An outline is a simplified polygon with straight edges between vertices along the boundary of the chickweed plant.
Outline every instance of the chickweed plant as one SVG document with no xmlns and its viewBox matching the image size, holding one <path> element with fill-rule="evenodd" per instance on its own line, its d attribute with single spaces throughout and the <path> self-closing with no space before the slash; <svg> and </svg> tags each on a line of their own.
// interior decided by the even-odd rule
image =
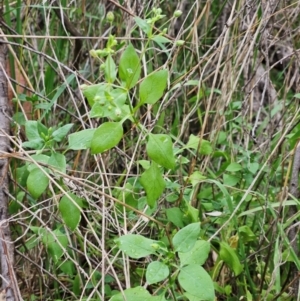
<svg viewBox="0 0 300 301">
<path fill-rule="evenodd" d="M 13 106 L 11 146 L 9 208 L 15 252 L 15 270 L 23 300 L 109 300 L 113 301 L 238 300 L 295 300 L 299 297 L 294 284 L 299 282 L 292 271 L 300 269 L 298 249 L 299 238 L 288 235 L 299 223 L 299 212 L 291 216 L 289 209 L 300 205 L 297 197 L 288 190 L 293 163 L 293 155 L 300 137 L 298 87 L 295 81 L 299 80 L 298 57 L 296 53 L 299 21 L 296 17 L 297 1 L 290 1 L 271 9 L 271 5 L 241 1 L 183 1 L 176 3 L 138 1 L 131 7 L 123 1 L 41 1 L 28 5 L 18 0 L 12 4 L 4 0 L 3 21 L 7 26 L 2 36 L 9 46 L 10 88 L 13 92 Z M 14 80 L 19 72 L 25 82 L 20 92 Z M 284 36 L 290 48 L 277 42 Z M 283 59 L 279 57 L 278 48 L 285 54 Z"/>
</svg>

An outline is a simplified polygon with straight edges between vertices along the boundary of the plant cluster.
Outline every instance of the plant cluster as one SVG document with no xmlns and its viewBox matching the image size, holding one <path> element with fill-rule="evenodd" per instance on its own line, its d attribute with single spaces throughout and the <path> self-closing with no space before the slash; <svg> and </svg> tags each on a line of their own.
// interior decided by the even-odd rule
<svg viewBox="0 0 300 301">
<path fill-rule="evenodd" d="M 300 205 L 296 197 L 285 192 L 292 167 L 292 152 L 299 138 L 298 103 L 292 101 L 300 95 L 280 90 L 278 103 L 265 103 L 255 112 L 249 113 L 246 78 L 241 77 L 241 63 L 245 67 L 248 61 L 242 59 L 251 41 L 259 38 L 245 35 L 245 40 L 239 45 L 241 21 L 237 18 L 217 40 L 218 20 L 229 7 L 213 1 L 211 7 L 194 3 L 187 13 L 165 3 L 159 8 L 144 8 L 143 13 L 134 16 L 129 38 L 123 35 L 125 18 L 121 9 L 105 13 L 105 5 L 90 4 L 88 13 L 62 4 L 75 20 L 85 13 L 95 28 L 105 28 L 105 42 L 96 43 L 88 53 L 89 58 L 78 72 L 64 65 L 71 53 L 67 48 L 67 39 L 37 42 L 40 53 L 34 55 L 30 43 L 24 47 L 24 61 L 32 62 L 30 75 L 40 88 L 25 95 L 16 93 L 14 101 L 16 109 L 12 121 L 15 137 L 12 142 L 17 154 L 11 158 L 11 187 L 9 208 L 17 257 L 17 277 L 23 281 L 20 288 L 25 300 L 108 300 L 112 301 L 167 300 L 293 300 L 288 293 L 292 267 L 300 268 L 298 254 L 291 245 L 288 233 L 299 218 L 299 213 L 291 217 L 288 213 L 290 207 Z M 46 32 L 58 32 L 58 36 L 66 34 L 65 21 L 58 25 L 47 17 L 54 8 L 39 4 L 36 8 L 46 22 Z M 41 59 L 45 63 L 44 78 L 39 78 L 34 71 Z M 30 120 L 22 108 L 26 102 L 30 102 L 34 118 Z M 21 2 L 12 12 L 6 4 L 6 21 L 13 12 L 20 17 Z M 274 73 L 274 89 L 281 84 L 282 73 Z M 258 54 L 254 52 L 249 70 L 255 69 Z M 260 8 L 257 12 L 257 23 L 264 21 Z M 269 125 L 276 121 L 282 128 L 275 130 Z M 86 35 L 94 36 L 93 28 L 88 27 Z M 265 119 L 258 119 L 262 110 Z M 254 24 L 252 35 L 258 25 Z"/>
</svg>

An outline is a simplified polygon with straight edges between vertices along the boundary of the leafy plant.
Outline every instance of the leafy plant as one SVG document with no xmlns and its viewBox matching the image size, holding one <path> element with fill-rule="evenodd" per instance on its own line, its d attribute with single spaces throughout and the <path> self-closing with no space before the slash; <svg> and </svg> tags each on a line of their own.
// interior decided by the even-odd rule
<svg viewBox="0 0 300 301">
<path fill-rule="evenodd" d="M 11 119 L 6 109 L 2 113 L 13 123 L 12 132 L 4 134 L 11 144 L 1 156 L 10 160 L 10 165 L 5 167 L 11 184 L 3 193 L 9 197 L 8 202 L 12 235 L 15 246 L 15 270 L 22 297 L 27 300 L 91 300 L 95 301 L 182 300 L 294 300 L 297 296 L 288 296 L 296 282 L 300 266 L 297 249 L 298 236 L 291 236 L 298 222 L 297 180 L 289 180 L 296 175 L 293 161 L 300 135 L 297 82 L 297 34 L 296 5 L 281 2 L 271 11 L 264 3 L 249 5 L 224 1 L 194 2 L 189 5 L 167 2 L 144 4 L 130 7 L 123 1 L 113 6 L 109 3 L 88 1 L 26 4 L 5 0 L 3 4 L 3 38 L 9 46 L 9 69 L 3 81 L 9 80 L 9 94 L 15 109 Z"/>
<path fill-rule="evenodd" d="M 208 273 L 201 267 L 205 262 L 208 256 L 210 249 L 209 243 L 202 240 L 198 240 L 200 233 L 200 222 L 190 224 L 176 233 L 172 239 L 171 245 L 173 246 L 173 249 L 169 248 L 161 241 L 154 241 L 146 238 L 140 235 L 130 234 L 121 237 L 116 240 L 118 247 L 126 254 L 130 257 L 137 259 L 152 255 L 158 258 L 147 265 L 145 277 L 148 285 L 156 284 L 167 279 L 169 281 L 162 283 L 163 292 L 170 290 L 175 298 L 176 285 L 177 281 L 184 290 L 183 295 L 190 300 L 215 300 L 214 288 L 212 280 Z M 144 288 L 137 287 L 136 289 L 130 289 L 123 291 L 128 301 L 140 300 L 146 296 L 150 300 L 158 299 L 158 297 L 151 297 Z M 122 300 L 122 293 L 112 296 L 111 301 Z M 164 292 L 160 298 L 163 298 Z M 134 295 L 130 295 L 134 291 Z"/>
</svg>

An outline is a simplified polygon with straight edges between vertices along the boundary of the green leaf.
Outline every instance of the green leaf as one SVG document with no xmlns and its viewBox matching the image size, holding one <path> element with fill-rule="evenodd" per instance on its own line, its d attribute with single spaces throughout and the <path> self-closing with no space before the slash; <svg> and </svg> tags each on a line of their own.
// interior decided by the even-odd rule
<svg viewBox="0 0 300 301">
<path fill-rule="evenodd" d="M 226 169 L 226 171 L 232 172 L 236 172 L 241 170 L 242 168 L 242 166 L 238 163 L 234 162 L 230 164 L 229 164 Z"/>
<path fill-rule="evenodd" d="M 148 20 L 144 20 L 138 17 L 134 17 L 134 19 L 136 23 L 147 36 L 149 36 L 151 33 L 151 29 L 150 24 L 146 21 Z"/>
<path fill-rule="evenodd" d="M 143 173 L 140 179 L 141 184 L 145 190 L 146 191 L 147 199 L 147 204 L 152 208 L 154 207 L 157 200 L 161 195 L 162 194 L 165 187 L 165 182 L 163 178 L 160 170 L 155 162 L 152 162 L 151 166 Z"/>
<path fill-rule="evenodd" d="M 260 167 L 259 163 L 255 162 L 251 163 L 250 163 L 248 167 L 249 171 L 253 174 L 257 174 L 256 173 Z"/>
<path fill-rule="evenodd" d="M 162 297 L 156 296 L 154 297 L 150 295 L 150 294 L 145 288 L 138 286 L 136 287 L 127 289 L 122 292 L 124 293 L 118 293 L 108 300 L 111 301 L 162 301 L 161 298 Z M 124 294 L 125 298 L 123 296 Z"/>
<path fill-rule="evenodd" d="M 172 41 L 161 35 L 153 35 L 151 39 L 159 45 L 162 50 L 167 51 L 166 46 L 163 44 L 169 43 L 173 42 Z"/>
<path fill-rule="evenodd" d="M 31 155 L 30 158 L 31 158 L 36 162 L 44 165 L 48 165 L 48 164 L 50 157 L 46 155 L 42 154 L 34 154 L 36 155 Z M 27 168 L 30 173 L 32 170 L 37 168 L 37 165 L 34 163 L 30 163 Z"/>
<path fill-rule="evenodd" d="M 38 123 L 39 122 L 30 120 L 26 122 L 25 126 L 25 130 L 26 136 L 29 141 L 32 140 L 37 140 L 41 138 L 38 129 Z"/>
<path fill-rule="evenodd" d="M 62 264 L 61 263 L 59 267 L 62 272 L 70 276 L 73 276 L 74 275 L 76 270 L 75 267 L 74 263 L 70 260 L 66 260 L 68 261 L 64 261 Z"/>
<path fill-rule="evenodd" d="M 19 167 L 14 171 L 15 180 L 19 184 L 17 185 L 26 186 L 27 180 L 29 173 L 29 171 L 26 165 Z"/>
<path fill-rule="evenodd" d="M 41 196 L 41 195 L 46 189 L 49 183 L 49 179 L 45 173 L 39 168 L 35 168 L 30 172 L 28 177 L 27 180 L 27 188 L 31 195 L 36 199 Z"/>
<path fill-rule="evenodd" d="M 44 145 L 44 141 L 40 138 L 37 139 L 23 142 L 22 145 L 25 148 L 29 148 L 37 150 L 42 149 L 43 145 Z"/>
<path fill-rule="evenodd" d="M 155 253 L 156 250 L 153 246 L 156 242 L 141 235 L 129 234 L 127 235 L 121 236 L 121 237 L 115 240 L 120 250 L 121 250 L 127 255 L 132 258 L 137 259 L 145 257 Z"/>
<path fill-rule="evenodd" d="M 168 74 L 168 72 L 165 68 L 164 70 L 160 70 L 153 73 L 149 75 L 144 79 L 140 85 L 140 104 L 155 104 L 162 96 L 167 84 Z"/>
<path fill-rule="evenodd" d="M 90 117 L 93 118 L 100 118 L 107 117 L 106 114 L 107 108 L 104 107 L 106 106 L 98 102 L 95 102 L 92 107 L 91 111 L 90 112 Z"/>
<path fill-rule="evenodd" d="M 48 135 L 48 131 L 47 127 L 42 124 L 42 123 L 38 121 L 37 124 L 37 128 L 40 135 L 41 137 L 41 134 Z"/>
<path fill-rule="evenodd" d="M 178 254 L 180 261 L 180 265 L 183 266 L 191 264 L 189 265 L 196 265 L 194 264 L 202 265 L 205 263 L 208 257 L 210 250 L 210 246 L 209 242 L 202 240 L 198 240 L 190 251 L 184 253 L 180 252 Z"/>
<path fill-rule="evenodd" d="M 82 92 L 83 94 L 86 98 L 90 106 L 92 107 L 96 101 L 98 101 L 102 98 L 100 97 L 104 97 L 104 93 L 107 88 L 107 84 L 106 84 L 100 83 L 102 84 L 98 84 L 87 86 L 82 87 Z"/>
<path fill-rule="evenodd" d="M 73 231 L 76 229 L 80 221 L 81 217 L 81 208 L 83 207 L 83 203 L 82 199 L 71 193 L 68 193 L 69 197 L 65 195 L 61 199 L 59 205 L 59 210 L 66 225 Z M 71 198 L 72 200 L 69 199 Z"/>
<path fill-rule="evenodd" d="M 23 147 L 35 149 L 37 150 L 42 148 L 44 144 L 44 140 L 41 136 L 41 133 L 46 131 L 46 135 L 47 133 L 47 128 L 44 127 L 40 122 L 36 121 L 28 120 L 30 121 L 26 121 L 25 126 L 25 130 L 26 136 L 29 141 L 23 142 L 22 145 Z"/>
<path fill-rule="evenodd" d="M 183 295 L 190 301 L 199 301 L 199 298 L 198 297 L 193 295 L 186 292 L 184 292 Z"/>
<path fill-rule="evenodd" d="M 190 224 L 182 229 L 176 233 L 172 240 L 175 252 L 182 252 L 182 253 L 190 251 L 194 246 L 197 240 L 200 233 L 200 223 L 199 222 Z"/>
<path fill-rule="evenodd" d="M 245 225 L 239 227 L 239 232 L 238 230 L 240 237 L 241 237 L 243 242 L 248 242 L 257 240 L 257 238 L 255 234 L 253 232 L 249 226 Z"/>
<path fill-rule="evenodd" d="M 188 218 L 189 218 L 191 222 L 197 223 L 199 220 L 199 210 L 194 207 L 190 204 L 187 200 L 185 205 L 187 209 L 186 210 L 186 214 Z"/>
<path fill-rule="evenodd" d="M 110 92 L 110 99 L 107 99 L 107 100 L 112 102 L 118 107 L 120 107 L 124 105 L 126 101 L 127 97 L 127 93 L 126 90 L 118 88 L 114 89 L 113 88 Z"/>
<path fill-rule="evenodd" d="M 199 150 L 199 153 L 203 155 L 208 155 L 212 153 L 212 147 L 210 142 L 202 138 L 201 143 Z M 200 142 L 200 137 L 191 134 L 189 138 L 189 140 L 185 147 L 186 148 L 197 150 Z"/>
<path fill-rule="evenodd" d="M 175 159 L 173 153 L 173 145 L 170 136 L 163 134 L 149 134 L 149 139 L 146 148 L 148 156 L 154 161 L 160 165 L 168 169 L 174 169 L 175 165 Z"/>
<path fill-rule="evenodd" d="M 106 122 L 101 125 L 101 126 L 97 128 L 95 132 L 91 142 L 91 146 L 92 154 L 96 154 L 101 153 L 110 149 L 117 145 L 119 143 L 123 136 L 123 128 L 121 123 L 117 122 Z"/>
<path fill-rule="evenodd" d="M 127 98 L 127 92 L 123 89 L 109 89 L 109 91 L 105 91 L 103 95 L 94 103 L 90 112 L 90 117 L 93 118 L 104 117 L 108 117 L 113 120 L 120 120 L 131 113 L 130 112 L 128 105 L 124 105 Z"/>
<path fill-rule="evenodd" d="M 220 251 L 219 253 L 220 259 L 224 261 L 227 265 L 234 273 L 237 277 L 243 270 L 243 267 L 234 249 L 231 248 L 227 243 L 223 242 L 221 242 L 220 245 Z"/>
<path fill-rule="evenodd" d="M 96 130 L 97 129 L 88 129 L 73 133 L 68 136 L 69 149 L 74 150 L 82 150 L 87 149 L 91 147 L 91 142 L 93 137 Z"/>
<path fill-rule="evenodd" d="M 151 39 L 160 45 L 160 44 L 171 43 L 172 41 L 165 37 L 160 35 L 154 35 Z M 199 81 L 198 84 L 199 86 Z"/>
<path fill-rule="evenodd" d="M 166 209 L 166 212 L 167 220 L 171 222 L 176 226 L 180 228 L 182 228 L 184 227 L 183 220 L 184 215 L 181 209 L 176 207 L 172 207 L 174 208 L 170 208 Z"/>
<path fill-rule="evenodd" d="M 147 266 L 146 275 L 146 279 L 149 285 L 159 282 L 165 279 L 169 276 L 169 269 L 167 265 L 158 261 L 153 261 Z"/>
<path fill-rule="evenodd" d="M 81 275 L 77 274 L 74 279 L 73 283 L 72 288 L 73 293 L 78 296 L 80 295 L 82 291 L 81 290 L 82 280 Z"/>
<path fill-rule="evenodd" d="M 212 153 L 212 147 L 210 142 L 206 140 L 202 139 L 199 152 L 202 155 L 208 155 Z"/>
<path fill-rule="evenodd" d="M 193 265 L 188 265 L 182 268 L 178 276 L 178 282 L 187 293 L 186 296 L 190 299 L 192 297 L 197 299 L 192 299 L 195 300 L 215 301 L 215 295 L 213 282 L 211 278 L 207 272 L 200 266 L 195 264 Z"/>
<path fill-rule="evenodd" d="M 293 96 L 296 98 L 300 99 L 300 93 L 297 93 Z"/>
<path fill-rule="evenodd" d="M 59 128 L 52 133 L 53 140 L 57 141 L 55 142 L 59 142 L 61 141 L 66 137 L 68 132 L 69 132 L 73 125 L 74 124 L 67 124 Z"/>
<path fill-rule="evenodd" d="M 115 81 L 116 77 L 116 66 L 114 61 L 111 56 L 112 55 L 108 55 L 105 62 L 105 80 L 109 83 L 113 83 Z"/>
<path fill-rule="evenodd" d="M 190 175 L 189 180 L 191 183 L 194 188 L 197 184 L 206 179 L 206 177 L 202 175 L 203 174 L 199 171 L 196 171 L 194 172 Z"/>
<path fill-rule="evenodd" d="M 135 86 L 138 81 L 140 77 L 141 70 L 140 59 L 131 43 L 129 44 L 123 53 L 122 53 L 119 64 L 119 76 L 122 81 L 126 83 L 126 88 L 129 89 Z"/>
<path fill-rule="evenodd" d="M 54 232 L 47 231 L 46 230 L 42 236 L 42 240 L 43 244 L 47 247 L 49 253 L 52 257 L 55 263 L 59 262 L 58 261 L 66 251 L 65 248 L 66 248 L 68 244 L 68 237 L 59 230 L 57 228 Z"/>
<path fill-rule="evenodd" d="M 65 174 L 66 172 L 66 159 L 64 155 L 59 153 L 52 153 L 51 157 L 49 159 L 48 164 L 52 166 L 59 171 Z"/>
<path fill-rule="evenodd" d="M 137 162 L 146 170 L 150 168 L 151 164 L 150 166 L 150 161 L 146 160 L 138 160 Z"/>
<path fill-rule="evenodd" d="M 192 134 L 189 137 L 189 139 L 185 147 L 186 148 L 188 148 L 192 149 L 197 150 L 200 142 L 200 138 L 199 137 Z"/>
<path fill-rule="evenodd" d="M 241 179 L 240 178 L 240 177 L 234 175 L 224 174 L 223 173 L 223 177 L 224 185 L 225 185 L 233 187 L 234 186 L 238 183 L 239 183 Z"/>
</svg>

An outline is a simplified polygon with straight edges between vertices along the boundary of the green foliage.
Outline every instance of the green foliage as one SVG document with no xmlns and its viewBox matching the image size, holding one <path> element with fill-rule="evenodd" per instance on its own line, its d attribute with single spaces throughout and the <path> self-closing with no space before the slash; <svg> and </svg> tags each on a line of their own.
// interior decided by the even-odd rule
<svg viewBox="0 0 300 301">
<path fill-rule="evenodd" d="M 34 233 L 38 235 L 37 237 L 44 245 L 47 249 L 50 255 L 55 262 L 58 262 L 60 258 L 61 258 L 65 251 L 66 245 L 67 247 L 68 241 L 67 236 L 64 234 L 58 229 L 54 230 L 53 232 L 42 228 L 31 226 L 33 227 L 30 227 L 33 232 Z"/>
<path fill-rule="evenodd" d="M 77 228 L 81 218 L 81 209 L 83 205 L 82 199 L 79 198 L 75 195 L 70 193 L 67 195 L 62 197 L 59 204 L 59 210 L 62 216 L 62 218 L 65 224 L 73 231 Z"/>
<path fill-rule="evenodd" d="M 56 170 L 64 174 L 66 174 L 66 157 L 62 154 L 53 152 L 50 157 L 48 161 L 48 164 Z"/>
<path fill-rule="evenodd" d="M 167 265 L 161 262 L 157 261 L 153 261 L 147 266 L 146 275 L 146 280 L 148 284 L 152 284 L 157 283 L 164 280 L 165 279 L 169 276 L 169 269 Z"/>
<path fill-rule="evenodd" d="M 151 296 L 149 292 L 145 289 L 142 287 L 139 286 L 137 287 L 124 290 L 124 294 L 119 293 L 111 298 L 110 301 L 122 301 L 126 300 L 137 301 L 141 300 L 152 301 L 158 301 L 162 299 L 160 298 Z M 125 300 L 124 298 L 125 296 Z"/>
<path fill-rule="evenodd" d="M 220 245 L 220 253 L 219 251 L 220 259 L 221 259 L 232 269 L 236 276 L 238 275 L 243 271 L 243 267 L 240 262 L 238 257 L 235 252 L 229 245 L 224 242 L 223 241 Z"/>
<path fill-rule="evenodd" d="M 166 70 L 161 70 L 156 72 L 155 72 L 146 77 L 141 83 L 140 86 L 140 104 L 155 104 L 163 95 L 163 93 L 166 87 L 168 78 L 168 71 Z"/>
<path fill-rule="evenodd" d="M 177 232 L 173 239 L 173 244 L 175 251 L 184 253 L 190 251 L 194 246 L 200 233 L 200 224 L 198 223 L 192 223 L 184 228 Z"/>
<path fill-rule="evenodd" d="M 152 162 L 151 166 L 143 173 L 140 179 L 141 183 L 141 184 L 145 190 L 147 197 L 147 202 L 150 207 L 154 207 L 158 199 L 162 194 L 164 190 L 165 186 L 165 182 L 163 178 L 162 174 L 159 168 L 155 162 Z"/>
<path fill-rule="evenodd" d="M 201 240 L 197 240 L 194 245 L 189 251 L 185 252 L 180 252 L 180 250 L 178 254 L 182 266 L 195 264 L 202 265 L 205 263 L 208 257 L 210 250 L 210 245 L 207 241 Z"/>
<path fill-rule="evenodd" d="M 189 139 L 186 145 L 186 148 L 195 149 L 193 150 L 198 150 L 200 154 L 204 155 L 208 155 L 212 153 L 212 148 L 210 142 L 206 140 L 202 139 L 200 141 L 200 138 L 193 135 L 190 135 Z"/>
<path fill-rule="evenodd" d="M 172 143 L 170 136 L 162 134 L 149 134 L 149 138 L 146 149 L 149 157 L 158 164 L 168 169 L 174 169 L 175 165 L 175 159 L 174 159 Z"/>
<path fill-rule="evenodd" d="M 33 168 L 35 169 L 31 170 L 28 176 L 27 181 L 27 186 L 28 190 L 33 197 L 37 199 L 38 198 L 39 198 L 46 189 L 49 183 L 49 179 L 46 171 L 39 168 Z"/>
<path fill-rule="evenodd" d="M 74 150 L 78 150 L 87 149 L 91 147 L 91 142 L 93 137 L 96 130 L 94 129 L 87 129 L 69 135 L 68 138 L 69 149 Z"/>
<path fill-rule="evenodd" d="M 215 296 L 213 281 L 207 272 L 201 267 L 205 262 L 208 256 L 210 249 L 210 244 L 202 240 L 197 240 L 200 233 L 200 223 L 194 223 L 185 227 L 175 234 L 172 239 L 172 243 L 174 250 L 165 246 L 161 240 L 156 242 L 148 239 L 140 235 L 129 234 L 121 237 L 116 241 L 119 248 L 131 258 L 140 258 L 152 255 L 162 258 L 164 261 L 155 260 L 149 263 L 146 270 L 146 280 L 148 284 L 153 284 L 164 281 L 169 276 L 169 281 L 163 285 L 167 288 L 172 288 L 175 283 L 175 276 L 184 290 L 184 295 L 190 300 L 214 300 Z M 140 290 L 135 290 L 135 294 L 126 296 L 128 301 L 132 301 L 146 297 L 146 291 Z M 176 253 L 180 261 L 178 266 L 176 260 Z M 111 300 L 120 300 L 113 297 Z"/>
<path fill-rule="evenodd" d="M 133 46 L 131 44 L 127 46 L 120 59 L 119 66 L 119 76 L 121 80 L 125 83 L 125 88 L 129 89 L 135 86 L 138 81 L 140 77 L 141 72 L 141 68 L 140 59 L 135 50 Z"/>
<path fill-rule="evenodd" d="M 117 239 L 116 242 L 120 249 L 129 256 L 136 259 L 141 258 L 147 256 L 156 252 L 156 248 L 154 246 L 155 241 L 149 239 L 145 237 L 140 235 L 128 234 Z"/>
<path fill-rule="evenodd" d="M 264 41 L 264 21 L 271 19 L 266 10 L 257 7 L 256 25 L 251 30 L 243 30 L 249 11 L 241 3 L 238 9 L 220 1 L 200 2 L 180 11 L 173 2 L 161 2 L 159 7 L 151 7 L 152 3 L 140 6 L 129 19 L 123 1 L 113 8 L 106 2 L 80 1 L 76 4 L 61 1 L 57 10 L 50 3 L 25 6 L 18 0 L 13 3 L 5 0 L 2 19 L 19 34 L 12 40 L 10 31 L 7 39 L 15 45 L 10 50 L 11 81 L 9 86 L 15 89 L 13 102 L 15 113 L 11 120 L 13 127 L 9 137 L 13 151 L 2 155 L 9 158 L 9 207 L 12 235 L 15 242 L 17 278 L 26 279 L 28 268 L 33 276 L 25 282 L 19 281 L 22 294 L 29 300 L 55 300 L 130 301 L 151 300 L 156 301 L 241 300 L 295 300 L 288 293 L 288 283 L 293 283 L 292 269 L 300 267 L 299 259 L 291 244 L 289 234 L 299 219 L 299 214 L 290 215 L 291 209 L 299 209 L 299 201 L 288 189 L 293 161 L 292 155 L 300 137 L 298 94 L 289 78 L 295 65 L 290 57 L 274 62 L 277 41 Z M 286 17 L 288 11 L 281 2 L 271 18 Z M 227 18 L 231 8 L 233 23 L 221 29 L 218 17 Z M 258 46 L 272 43 L 269 57 Z M 17 77 L 19 67 L 24 67 L 25 83 Z M 258 76 L 257 66 L 262 67 L 264 76 Z M 70 25 L 80 33 L 69 32 Z M 276 27 L 278 38 L 283 31 Z M 294 32 L 298 24 L 288 30 Z"/>
<path fill-rule="evenodd" d="M 30 120 L 25 123 L 25 128 L 26 136 L 29 141 L 23 142 L 23 147 L 31 148 L 36 150 L 41 149 L 47 147 L 53 147 L 56 142 L 61 142 L 65 138 L 67 134 L 70 130 L 73 124 L 67 124 L 55 130 L 51 127 L 48 129 L 41 123 L 38 121 L 32 121 Z"/>
<path fill-rule="evenodd" d="M 101 125 L 94 133 L 91 143 L 91 149 L 93 154 L 101 153 L 117 145 L 121 139 L 123 135 L 123 128 L 121 123 L 115 122 L 106 122 Z"/>
<path fill-rule="evenodd" d="M 178 280 L 180 284 L 186 292 L 184 294 L 190 301 L 199 300 L 204 300 L 211 301 L 215 300 L 215 296 L 213 284 L 210 277 L 206 271 L 200 266 L 196 265 L 188 265 L 183 267 L 180 272 L 178 276 Z"/>
</svg>

